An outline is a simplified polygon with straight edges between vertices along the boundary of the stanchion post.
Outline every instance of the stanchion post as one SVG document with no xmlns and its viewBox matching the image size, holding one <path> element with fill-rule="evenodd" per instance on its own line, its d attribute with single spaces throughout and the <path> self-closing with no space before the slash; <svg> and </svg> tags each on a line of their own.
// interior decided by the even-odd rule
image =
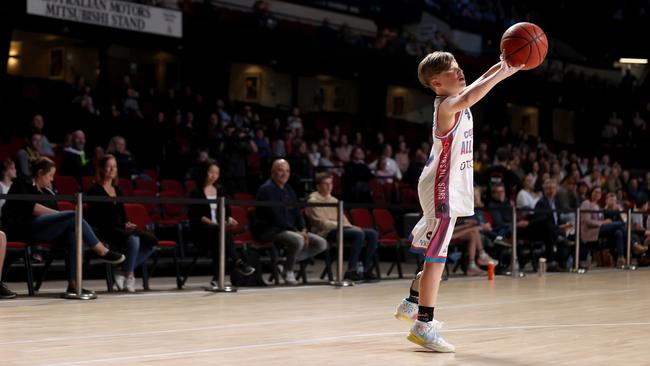
<svg viewBox="0 0 650 366">
<path fill-rule="evenodd" d="M 512 277 L 521 277 L 523 273 L 520 273 L 518 260 L 517 253 L 517 215 L 516 206 L 514 203 L 512 206 L 512 227 L 513 225 L 512 234 L 512 258 L 511 271 Z"/>
<path fill-rule="evenodd" d="M 576 211 L 576 222 L 575 237 L 575 241 L 576 249 L 575 247 L 574 268 L 574 272 L 580 273 L 580 266 L 579 268 L 580 260 L 580 256 L 581 234 L 581 209 L 579 206 Z"/>
<path fill-rule="evenodd" d="M 632 231 L 632 209 L 630 208 L 627 213 L 627 219 L 626 242 L 626 264 L 624 269 L 632 270 L 636 270 L 636 266 L 631 266 L 631 253 Z"/>
<path fill-rule="evenodd" d="M 343 279 L 343 252 L 344 248 L 343 239 L 343 224 L 344 210 L 343 212 L 344 202 L 340 200 L 337 205 L 337 263 L 336 280 L 331 282 L 331 285 L 341 287 L 346 287 L 354 285 L 354 283 Z"/>
<path fill-rule="evenodd" d="M 96 299 L 97 297 L 95 293 L 83 293 L 83 267 L 83 234 L 82 230 L 83 218 L 83 200 L 82 193 L 75 193 L 75 237 L 76 259 L 75 288 L 75 293 L 66 293 L 62 296 L 67 299 L 87 300 Z"/>
<path fill-rule="evenodd" d="M 219 237 L 217 250 L 219 263 L 217 277 L 217 286 L 206 288 L 206 291 L 219 292 L 236 292 L 237 290 L 234 286 L 225 286 L 225 232 L 226 228 L 225 205 L 225 197 L 221 197 L 218 199 L 219 227 Z"/>
</svg>

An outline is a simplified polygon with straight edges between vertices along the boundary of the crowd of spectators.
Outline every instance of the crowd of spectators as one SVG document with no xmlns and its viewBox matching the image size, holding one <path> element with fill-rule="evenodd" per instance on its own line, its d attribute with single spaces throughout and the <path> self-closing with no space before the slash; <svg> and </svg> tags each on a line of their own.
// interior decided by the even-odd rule
<svg viewBox="0 0 650 366">
<path fill-rule="evenodd" d="M 120 196 L 119 188 L 111 191 L 112 174 L 129 181 L 171 179 L 179 181 L 196 180 L 199 187 L 212 187 L 215 181 L 207 182 L 206 164 L 214 160 L 224 194 L 251 193 L 262 199 L 309 198 L 315 202 L 329 202 L 335 196 L 350 202 L 417 204 L 417 178 L 429 155 L 430 140 L 408 141 L 403 134 L 388 142 L 382 131 L 370 136 L 355 132 L 352 125 L 332 125 L 316 130 L 311 115 L 305 115 L 296 107 L 286 111 L 245 104 L 231 104 L 223 99 L 208 99 L 188 86 L 179 93 L 172 88 L 162 95 L 151 91 L 142 96 L 126 75 L 122 86 L 112 98 L 109 126 L 90 126 L 88 135 L 81 129 L 73 130 L 61 141 L 51 141 L 45 133 L 46 113 L 33 115 L 23 148 L 3 163 L 2 190 L 7 191 L 13 177 L 31 177 L 28 161 L 49 156 L 56 162 L 59 175 L 74 177 L 81 187 L 86 176 L 100 177 L 92 191 L 99 195 Z M 512 206 L 514 202 L 520 210 L 516 224 L 521 239 L 545 245 L 540 251 L 549 259 L 551 269 L 569 269 L 572 260 L 570 247 L 575 239 L 575 209 L 618 211 L 634 207 L 643 211 L 650 194 L 650 173 L 626 170 L 608 155 L 582 156 L 567 150 L 555 151 L 538 137 L 521 132 L 513 133 L 507 127 L 495 131 L 484 125 L 478 127 L 474 166 L 477 191 L 477 216 L 460 223 L 471 227 L 459 231 L 457 238 L 468 243 L 470 262 L 468 274 L 483 274 L 474 264 L 484 264 L 494 256 L 505 267 L 508 262 L 506 249 L 513 232 Z M 304 235 L 307 226 L 303 217 L 294 212 L 265 214 L 260 209 L 257 235 L 264 240 L 275 240 L 289 255 L 280 272 L 287 283 L 295 284 L 293 264 L 326 250 L 326 238 L 331 239 L 330 224 L 318 229 L 318 234 Z M 583 242 L 599 242 L 610 250 L 614 262 L 621 265 L 625 255 L 623 243 L 626 215 L 593 213 L 582 217 Z M 119 275 L 119 284 L 129 291 L 133 290 L 133 269 L 147 258 L 155 240 L 143 235 L 133 235 L 120 231 L 128 258 Z M 205 213 L 190 212 L 193 240 L 205 247 L 214 246 L 207 239 L 216 229 L 213 208 L 206 208 Z M 641 264 L 647 263 L 647 221 L 642 214 L 636 214 L 634 252 Z M 229 258 L 241 273 L 249 274 L 254 271 L 236 252 L 229 239 Z M 351 227 L 347 238 L 357 247 L 361 241 L 373 241 L 372 235 Z M 355 279 L 372 278 L 369 271 L 357 273 L 354 267 L 359 260 L 356 248 L 346 276 Z M 93 90 L 80 79 L 73 105 L 82 94 L 92 98 Z M 645 127 L 640 112 L 629 125 L 641 129 Z M 118 208 L 114 225 L 128 225 Z M 199 190 L 192 197 L 216 196 L 213 191 Z M 612 114 L 610 124 L 622 126 L 617 114 Z M 114 230 L 107 227 L 98 231 L 102 234 Z M 361 268 L 371 266 L 366 257 Z M 323 216 L 316 210 L 309 218 Z M 77 104 L 80 111 L 86 111 L 85 105 Z M 88 113 L 85 118 L 92 120 L 96 115 Z M 587 262 L 585 250 L 580 260 Z M 475 229 L 481 240 L 474 239 Z M 374 251 L 370 245 L 366 253 Z M 91 222 L 102 222 L 94 217 Z"/>
</svg>

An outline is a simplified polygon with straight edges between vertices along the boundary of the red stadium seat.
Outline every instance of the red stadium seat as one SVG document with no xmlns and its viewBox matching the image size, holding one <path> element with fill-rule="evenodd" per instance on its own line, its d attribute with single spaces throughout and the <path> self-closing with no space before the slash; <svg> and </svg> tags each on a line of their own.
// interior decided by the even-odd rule
<svg viewBox="0 0 650 366">
<path fill-rule="evenodd" d="M 129 196 L 133 195 L 133 186 L 131 181 L 127 179 L 120 178 L 118 182 L 118 185 L 122 191 L 122 192 L 124 196 Z"/>
<path fill-rule="evenodd" d="M 174 192 L 178 193 L 182 195 L 184 194 L 184 189 L 183 185 L 180 181 L 165 179 L 164 178 L 161 182 L 161 192 Z"/>
<path fill-rule="evenodd" d="M 185 192 L 189 195 L 190 192 L 196 188 L 196 181 L 194 180 L 186 180 L 184 183 Z"/>
<path fill-rule="evenodd" d="M 350 210 L 353 225 L 355 225 L 365 229 L 374 229 L 374 224 L 373 219 L 370 213 L 367 209 L 363 208 L 354 208 Z"/>
<path fill-rule="evenodd" d="M 95 177 L 91 176 L 85 176 L 83 177 L 82 178 L 82 188 L 83 192 L 87 192 L 92 186 L 95 182 Z"/>
<path fill-rule="evenodd" d="M 68 195 L 73 194 L 79 192 L 80 187 L 78 182 L 76 181 L 74 177 L 68 176 L 64 176 L 56 175 L 53 182 L 54 187 L 59 194 L 64 195 Z"/>
<path fill-rule="evenodd" d="M 135 185 L 136 189 L 141 190 L 149 190 L 154 192 L 158 192 L 158 187 L 156 182 L 154 181 L 142 179 L 136 179 L 135 181 Z"/>
</svg>

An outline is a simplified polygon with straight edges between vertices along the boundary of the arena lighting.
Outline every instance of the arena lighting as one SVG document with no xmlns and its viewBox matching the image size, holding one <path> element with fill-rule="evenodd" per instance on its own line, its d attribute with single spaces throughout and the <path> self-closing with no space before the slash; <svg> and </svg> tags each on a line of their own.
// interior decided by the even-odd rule
<svg viewBox="0 0 650 366">
<path fill-rule="evenodd" d="M 619 61 L 620 64 L 646 64 L 648 63 L 648 59 L 632 58 L 620 58 Z"/>
</svg>

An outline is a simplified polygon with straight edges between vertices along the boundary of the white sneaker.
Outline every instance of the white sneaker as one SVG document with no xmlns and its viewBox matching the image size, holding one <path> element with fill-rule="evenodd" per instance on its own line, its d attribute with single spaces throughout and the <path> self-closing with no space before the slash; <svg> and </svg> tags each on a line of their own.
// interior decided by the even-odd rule
<svg viewBox="0 0 650 366">
<path fill-rule="evenodd" d="M 480 253 L 479 257 L 476 262 L 480 266 L 486 266 L 489 264 L 496 266 L 498 265 L 499 261 L 492 258 L 484 251 Z"/>
<path fill-rule="evenodd" d="M 119 292 L 124 290 L 124 288 L 126 277 L 121 274 L 117 273 L 114 275 L 115 284 Z"/>
<path fill-rule="evenodd" d="M 455 352 L 455 347 L 444 340 L 438 331 L 442 328 L 442 323 L 435 320 L 435 319 L 429 322 L 415 321 L 407 337 L 408 340 L 423 347 L 437 352 L 446 353 L 451 353 Z"/>
<path fill-rule="evenodd" d="M 418 314 L 418 304 L 414 303 L 410 301 L 406 298 L 404 298 L 397 307 L 395 312 L 394 317 L 399 320 L 403 320 L 412 323 L 417 320 Z"/>
<path fill-rule="evenodd" d="M 294 271 L 293 270 L 289 270 L 289 271 L 282 273 L 282 277 L 285 283 L 289 285 L 296 285 L 299 283 L 298 282 L 295 277 Z"/>
<path fill-rule="evenodd" d="M 133 276 L 128 276 L 125 281 L 124 286 L 125 290 L 130 293 L 134 293 L 136 292 L 135 287 L 135 277 Z"/>
</svg>

